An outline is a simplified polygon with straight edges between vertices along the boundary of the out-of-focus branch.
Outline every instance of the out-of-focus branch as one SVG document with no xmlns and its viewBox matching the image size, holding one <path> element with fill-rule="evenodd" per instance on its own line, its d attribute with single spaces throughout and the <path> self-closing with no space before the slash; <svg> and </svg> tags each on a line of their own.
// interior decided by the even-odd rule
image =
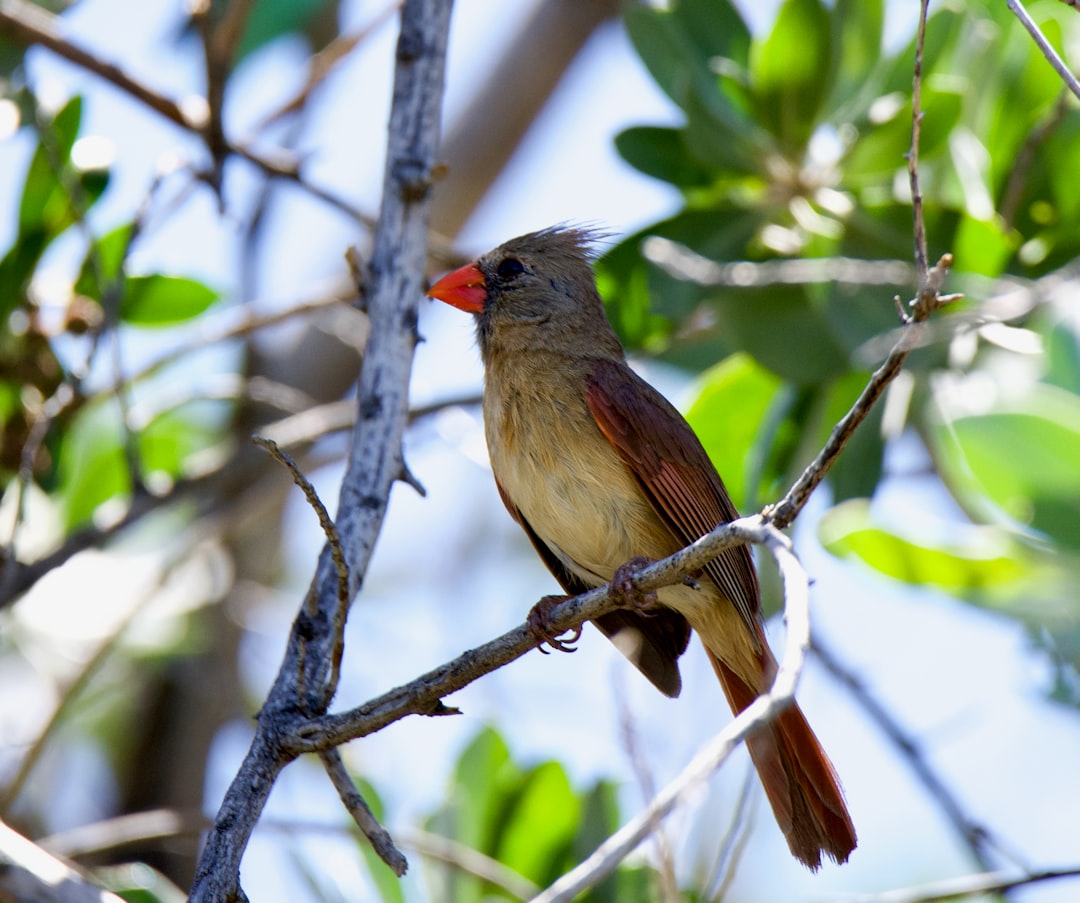
<svg viewBox="0 0 1080 903">
<path fill-rule="evenodd" d="M 73 868 L 48 853 L 0 821 L 0 901 L 33 901 L 37 903 L 123 903 L 122 898 L 94 885 Z"/>
<path fill-rule="evenodd" d="M 815 635 L 812 646 L 813 651 L 831 675 L 847 689 L 857 703 L 896 748 L 925 789 L 935 805 L 941 809 L 946 819 L 969 850 L 977 865 L 986 872 L 994 868 L 988 853 L 991 846 L 999 846 L 986 827 L 978 823 L 967 814 L 960 802 L 931 766 L 917 743 L 874 696 L 854 672 Z"/>
<path fill-rule="evenodd" d="M 1050 881 L 1080 877 L 1080 867 L 1040 870 L 1020 875 L 997 871 L 959 877 L 912 887 L 859 896 L 845 895 L 841 903 L 944 903 L 978 895 L 997 894 Z"/>
</svg>

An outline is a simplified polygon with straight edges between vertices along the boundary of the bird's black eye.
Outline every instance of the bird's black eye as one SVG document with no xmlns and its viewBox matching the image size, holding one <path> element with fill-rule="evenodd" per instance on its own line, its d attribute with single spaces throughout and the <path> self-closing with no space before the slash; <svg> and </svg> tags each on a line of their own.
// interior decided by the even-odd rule
<svg viewBox="0 0 1080 903">
<path fill-rule="evenodd" d="M 509 257 L 502 260 L 497 266 L 496 273 L 500 280 L 506 281 L 510 281 L 523 273 L 525 268 L 522 262 L 518 259 L 514 257 Z"/>
</svg>

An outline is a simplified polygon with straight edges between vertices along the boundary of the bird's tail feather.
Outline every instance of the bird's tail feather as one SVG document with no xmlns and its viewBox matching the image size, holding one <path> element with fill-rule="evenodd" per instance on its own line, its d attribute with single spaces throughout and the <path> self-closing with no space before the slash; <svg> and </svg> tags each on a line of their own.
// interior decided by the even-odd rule
<svg viewBox="0 0 1080 903">
<path fill-rule="evenodd" d="M 747 741 L 748 750 L 758 772 L 777 821 L 794 856 L 813 871 L 820 867 L 822 852 L 838 863 L 845 862 L 856 845 L 856 834 L 834 769 L 800 709 L 793 703 L 766 726 L 754 733 Z M 759 694 L 759 686 L 765 685 L 764 677 L 771 679 L 777 668 L 767 649 L 761 662 L 763 681 L 754 687 L 710 651 L 709 656 L 733 711 L 737 713 L 749 706 Z"/>
</svg>

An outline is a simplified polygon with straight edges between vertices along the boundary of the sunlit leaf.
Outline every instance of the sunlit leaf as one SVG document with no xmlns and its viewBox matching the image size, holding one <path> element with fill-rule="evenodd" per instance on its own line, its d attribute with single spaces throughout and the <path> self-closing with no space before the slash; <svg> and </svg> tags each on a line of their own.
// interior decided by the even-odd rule
<svg viewBox="0 0 1080 903">
<path fill-rule="evenodd" d="M 559 876 L 563 858 L 571 846 L 581 810 L 581 802 L 572 790 L 565 770 L 558 762 L 546 762 L 529 772 L 514 805 L 507 811 L 498 847 L 498 860 L 544 887 Z"/>
<path fill-rule="evenodd" d="M 974 493 L 991 502 L 1016 522 L 1030 527 L 1071 548 L 1080 550 L 1080 417 L 1080 397 L 1055 387 L 1045 385 L 1034 388 L 1022 401 L 999 406 L 987 413 L 954 417 L 935 430 L 942 471 L 957 490 L 969 496 Z"/>
<path fill-rule="evenodd" d="M 830 509 L 819 523 L 819 538 L 825 548 L 840 558 L 856 558 L 884 575 L 913 584 L 933 586 L 956 594 L 999 587 L 1024 576 L 1025 569 L 999 534 L 966 532 L 969 542 L 935 546 L 900 536 L 875 522 L 869 502 L 864 499 L 854 499 Z"/>
<path fill-rule="evenodd" d="M 737 508 L 744 510 L 751 490 L 748 483 L 751 473 L 760 474 L 761 466 L 755 457 L 765 450 L 754 447 L 763 421 L 768 416 L 771 401 L 782 384 L 777 377 L 759 365 L 748 354 L 735 354 L 702 374 L 699 394 L 686 413 L 687 419 L 700 439 L 721 476 Z"/>
<path fill-rule="evenodd" d="M 125 279 L 120 306 L 120 316 L 122 320 L 133 325 L 148 326 L 166 326 L 190 320 L 203 312 L 219 298 L 218 294 L 207 286 L 194 280 L 182 277 L 155 274 L 143 276 L 130 276 Z"/>
<path fill-rule="evenodd" d="M 787 0 L 781 5 L 774 28 L 763 41 L 755 41 L 751 47 L 750 66 L 757 119 L 768 127 L 786 149 L 792 151 L 802 148 L 810 138 L 828 89 L 832 37 L 829 15 L 819 0 Z"/>
<path fill-rule="evenodd" d="M 131 477 L 123 446 L 124 436 L 119 415 L 114 406 L 101 405 L 83 410 L 66 431 L 59 449 L 58 470 L 58 494 L 63 503 L 68 529 L 85 524 L 102 504 L 110 500 L 126 498 L 131 490 Z"/>
</svg>

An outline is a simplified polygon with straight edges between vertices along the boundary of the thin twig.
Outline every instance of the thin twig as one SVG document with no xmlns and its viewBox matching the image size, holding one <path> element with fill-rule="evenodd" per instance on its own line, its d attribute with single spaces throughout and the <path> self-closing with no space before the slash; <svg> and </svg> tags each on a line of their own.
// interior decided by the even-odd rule
<svg viewBox="0 0 1080 903">
<path fill-rule="evenodd" d="M 914 244 L 918 291 L 920 299 L 926 289 L 929 279 L 927 243 L 923 210 L 923 200 L 919 183 L 918 161 L 919 145 L 923 112 L 921 108 L 922 60 L 925 38 L 929 0 L 922 0 L 916 42 L 913 77 L 911 142 L 907 158 L 907 162 L 913 210 L 914 226 Z"/>
<path fill-rule="evenodd" d="M 376 853 L 399 878 L 407 871 L 408 863 L 403 854 L 397 849 L 389 832 L 380 824 L 355 786 L 346 768 L 338 750 L 334 749 L 318 754 L 343 804 L 352 817 L 358 828 L 367 839 Z"/>
<path fill-rule="evenodd" d="M 1042 53 L 1061 78 L 1070 91 L 1080 99 L 1080 82 L 1067 66 L 1036 24 L 1031 18 L 1020 0 L 1007 0 L 1008 7 L 1021 22 L 1032 37 Z"/>
<path fill-rule="evenodd" d="M 326 539 L 337 576 L 337 604 L 333 612 L 333 643 L 331 649 L 330 676 L 325 686 L 322 706 L 328 705 L 337 689 L 340 677 L 340 666 L 344 649 L 344 628 L 349 605 L 349 569 L 337 528 L 313 486 L 300 470 L 296 462 L 271 439 L 255 435 L 251 441 L 265 450 L 288 470 L 297 486 L 301 488 L 309 504 L 315 512 Z M 308 618 L 318 617 L 317 597 L 310 592 L 305 599 L 305 608 Z M 301 656 L 298 669 L 301 706 L 306 695 L 304 691 L 304 660 Z"/>
</svg>

